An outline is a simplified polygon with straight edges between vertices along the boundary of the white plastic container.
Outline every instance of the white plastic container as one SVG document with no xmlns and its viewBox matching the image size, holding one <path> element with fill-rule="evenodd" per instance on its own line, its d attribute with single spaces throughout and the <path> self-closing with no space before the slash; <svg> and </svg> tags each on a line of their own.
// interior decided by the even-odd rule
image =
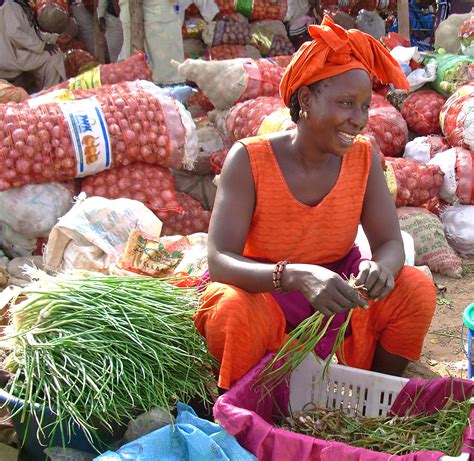
<svg viewBox="0 0 474 461">
<path fill-rule="evenodd" d="M 368 417 L 385 416 L 395 400 L 397 396 L 408 381 L 407 379 L 335 364 L 331 364 L 326 377 L 321 380 L 324 363 L 318 363 L 313 354 L 309 354 L 303 362 L 292 374 L 290 381 L 290 407 L 293 412 L 301 411 L 305 405 L 311 402 L 322 408 L 341 409 L 344 413 L 352 415 L 356 413 Z M 442 456 L 439 461 L 469 461 L 469 453 L 464 453 L 457 457 Z"/>
</svg>

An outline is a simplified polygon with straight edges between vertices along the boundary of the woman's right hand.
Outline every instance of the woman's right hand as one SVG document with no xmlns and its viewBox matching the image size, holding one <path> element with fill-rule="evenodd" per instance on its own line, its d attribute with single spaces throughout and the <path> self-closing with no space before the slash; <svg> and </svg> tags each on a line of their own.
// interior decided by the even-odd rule
<svg viewBox="0 0 474 461">
<path fill-rule="evenodd" d="M 304 264 L 288 264 L 283 272 L 282 281 L 283 287 L 288 291 L 298 291 L 302 293 L 314 308 L 327 316 L 342 312 L 348 309 L 360 306 L 366 308 L 368 305 L 365 299 L 354 289 L 336 273 L 320 266 Z"/>
</svg>

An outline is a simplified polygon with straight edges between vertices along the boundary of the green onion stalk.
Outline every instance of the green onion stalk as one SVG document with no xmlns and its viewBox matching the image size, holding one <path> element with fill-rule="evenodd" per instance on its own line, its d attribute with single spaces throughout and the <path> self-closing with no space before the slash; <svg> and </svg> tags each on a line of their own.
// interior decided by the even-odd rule
<svg viewBox="0 0 474 461">
<path fill-rule="evenodd" d="M 304 360 L 308 354 L 313 353 L 316 347 L 324 337 L 330 327 L 335 315 L 328 317 L 316 310 L 312 315 L 301 322 L 296 328 L 291 331 L 287 340 L 278 350 L 272 360 L 269 361 L 260 374 L 256 384 L 262 386 L 269 392 L 290 377 L 291 372 L 297 368 Z M 344 363 L 343 344 L 346 331 L 350 323 L 353 309 L 350 309 L 344 322 L 338 331 L 333 347 L 325 362 L 323 370 L 323 377 L 327 374 L 329 366 L 335 354 L 338 353 Z M 360 296 L 366 297 L 367 289 L 363 286 L 357 285 L 355 276 L 351 275 L 347 283 L 353 288 L 359 291 Z M 315 354 L 316 359 L 320 360 L 318 356 Z"/>
<path fill-rule="evenodd" d="M 90 443 L 99 451 L 101 433 L 114 431 L 114 423 L 126 423 L 137 415 L 154 407 L 168 408 L 178 401 L 186 402 L 197 396 L 206 402 L 211 402 L 214 360 L 207 350 L 203 339 L 195 329 L 193 319 L 199 300 L 196 289 L 175 287 L 172 279 L 156 279 L 144 277 L 105 276 L 98 274 L 72 274 L 53 277 L 38 272 L 38 280 L 25 288 L 16 304 L 12 304 L 12 330 L 5 340 L 11 351 L 3 366 L 13 374 L 6 391 L 31 405 L 38 404 L 31 412 L 26 405 L 13 411 L 28 423 L 33 416 L 39 425 L 38 439 L 46 433 L 50 434 L 50 442 L 59 429 L 64 444 L 72 437 L 74 424 L 82 429 Z M 44 414 L 47 409 L 55 415 L 55 420 L 47 427 L 43 424 Z"/>
</svg>

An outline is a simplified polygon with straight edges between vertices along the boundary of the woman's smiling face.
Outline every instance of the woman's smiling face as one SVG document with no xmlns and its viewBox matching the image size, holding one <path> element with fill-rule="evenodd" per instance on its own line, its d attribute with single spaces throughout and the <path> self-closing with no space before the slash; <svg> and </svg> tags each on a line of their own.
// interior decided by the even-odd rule
<svg viewBox="0 0 474 461">
<path fill-rule="evenodd" d="M 367 123 L 368 119 L 368 111 L 371 99 L 372 84 L 369 76 L 364 70 L 354 69 L 339 75 L 318 82 L 315 89 L 311 90 L 307 87 L 300 89 L 300 107 L 309 114 L 306 119 L 302 121 L 305 134 L 310 136 L 315 149 L 321 153 L 343 156 L 352 145 L 356 136 L 360 133 Z"/>
</svg>

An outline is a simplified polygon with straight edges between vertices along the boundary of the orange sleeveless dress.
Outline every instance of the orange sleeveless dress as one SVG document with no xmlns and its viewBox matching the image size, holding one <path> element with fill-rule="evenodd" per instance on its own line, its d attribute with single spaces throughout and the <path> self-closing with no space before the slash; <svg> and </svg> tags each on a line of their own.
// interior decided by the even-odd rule
<svg viewBox="0 0 474 461">
<path fill-rule="evenodd" d="M 372 154 L 370 142 L 365 137 L 358 137 L 351 148 L 343 158 L 338 179 L 333 187 L 320 203 L 312 207 L 299 202 L 290 191 L 273 152 L 269 138 L 257 137 L 241 141 L 247 148 L 255 186 L 256 204 L 243 254 L 247 257 L 275 262 L 286 259 L 294 263 L 325 264 L 336 262 L 346 257 L 352 250 L 360 221 Z M 202 305 L 195 318 L 195 326 L 206 339 L 209 350 L 220 363 L 218 386 L 226 389 L 256 365 L 266 353 L 277 350 L 285 339 L 286 320 L 281 308 L 271 293 L 250 293 L 235 286 L 214 282 L 208 286 L 202 297 Z M 375 303 L 367 310 L 356 308 L 351 319 L 351 335 L 344 340 L 344 357 L 348 365 L 366 369 L 370 369 L 377 341 L 388 351 L 411 360 L 418 359 L 433 315 L 436 301 L 434 285 L 421 271 L 405 266 L 397 277 L 394 290 L 382 301 Z"/>
</svg>

